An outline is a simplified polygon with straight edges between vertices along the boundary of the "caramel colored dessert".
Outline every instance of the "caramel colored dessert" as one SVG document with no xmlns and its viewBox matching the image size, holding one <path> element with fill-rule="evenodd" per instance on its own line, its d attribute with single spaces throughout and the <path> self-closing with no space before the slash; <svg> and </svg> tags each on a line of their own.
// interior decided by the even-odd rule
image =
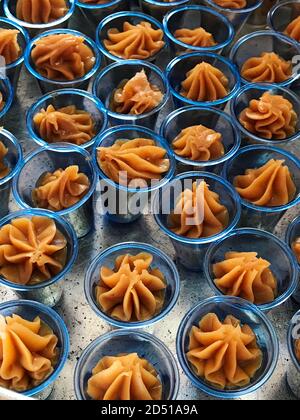
<svg viewBox="0 0 300 420">
<path fill-rule="evenodd" d="M 298 263 L 300 263 L 300 237 L 296 239 L 292 244 L 292 249 L 297 259 Z"/>
<path fill-rule="evenodd" d="M 221 7 L 229 9 L 241 9 L 246 7 L 247 5 L 247 0 L 213 0 L 214 3 Z"/>
<path fill-rule="evenodd" d="M 17 284 L 28 285 L 34 285 L 49 280 L 61 272 L 66 263 L 67 257 L 67 241 L 63 234 L 58 230 L 54 221 L 48 217 L 34 216 L 31 219 L 27 218 L 12 219 L 11 223 L 4 226 L 0 229 L 0 275 L 9 281 Z"/>
<path fill-rule="evenodd" d="M 274 95 L 266 91 L 259 100 L 254 99 L 249 102 L 249 107 L 242 111 L 239 117 L 239 120 L 246 130 L 260 137 L 271 140 L 283 140 L 295 134 L 298 120 L 298 117 L 293 108 L 293 104 L 281 95 Z"/>
<path fill-rule="evenodd" d="M 204 47 L 209 47 L 214 46 L 217 44 L 212 34 L 201 27 L 193 29 L 184 28 L 176 30 L 174 34 L 175 38 L 184 43 L 192 46 L 206 48 Z"/>
<path fill-rule="evenodd" d="M 3 98 L 3 95 L 0 91 L 0 111 L 2 111 L 5 106 L 6 103 L 5 102 Z"/>
<path fill-rule="evenodd" d="M 194 239 L 205 237 L 209 237 L 217 234 L 224 230 L 228 225 L 229 221 L 229 214 L 227 208 L 220 203 L 219 195 L 209 189 L 209 186 L 203 181 L 199 183 L 195 182 L 194 181 L 192 190 L 188 189 L 184 190 L 179 196 L 174 210 L 169 217 L 169 229 L 178 235 Z"/>
<path fill-rule="evenodd" d="M 162 385 L 157 373 L 153 366 L 145 359 L 140 358 L 137 353 L 132 353 L 116 356 L 107 356 L 101 359 L 92 372 L 92 376 L 88 381 L 87 394 L 94 400 L 162 400 Z"/>
<path fill-rule="evenodd" d="M 258 257 L 256 252 L 227 252 L 225 255 L 225 260 L 213 265 L 213 272 L 216 277 L 214 281 L 217 287 L 226 295 L 240 297 L 258 305 L 269 303 L 274 301 L 277 296 L 277 280 L 269 267 L 271 265 L 268 261 Z"/>
<path fill-rule="evenodd" d="M 176 155 L 195 161 L 206 161 L 215 160 L 223 156 L 225 151 L 222 141 L 222 134 L 202 125 L 188 127 L 182 130 L 172 143 L 173 148 Z"/>
<path fill-rule="evenodd" d="M 66 33 L 64 34 L 56 34 L 43 37 L 36 41 L 35 45 L 31 53 L 31 57 L 37 71 L 43 76 L 51 80 L 64 81 L 71 81 L 85 76 L 93 67 L 95 63 L 95 58 L 94 53 L 90 47 L 84 43 L 84 39 L 85 38 Z"/>
<path fill-rule="evenodd" d="M 73 104 L 62 108 L 56 109 L 53 105 L 49 105 L 46 110 L 42 109 L 34 116 L 33 121 L 36 129 L 42 139 L 49 143 L 66 142 L 80 146 L 88 142 L 94 138 L 96 134 L 95 125 L 91 115 L 85 111 L 77 109 Z"/>
<path fill-rule="evenodd" d="M 44 1 L 36 0 L 17 0 L 16 11 L 17 18 L 23 21 L 34 24 L 46 24 L 59 19 L 64 16 L 65 16 L 68 11 L 67 5 L 65 0 L 42 0 Z"/>
<path fill-rule="evenodd" d="M 50 327 L 43 323 L 38 316 L 32 322 L 17 315 L 11 315 L 13 316 L 4 318 L 0 315 L 0 387 L 18 392 L 24 392 L 38 386 L 48 378 L 53 373 L 59 354 L 57 346 L 58 339 Z"/>
<path fill-rule="evenodd" d="M 284 32 L 285 34 L 299 42 L 300 42 L 300 16 L 299 16 L 293 20 L 287 27 Z"/>
<path fill-rule="evenodd" d="M 270 159 L 267 163 L 260 167 L 246 170 L 244 175 L 236 176 L 234 180 L 234 186 L 241 197 L 255 205 L 266 207 L 273 207 L 285 205 L 295 198 L 296 188 L 288 167 L 284 164 L 284 160 L 278 160 Z"/>
<path fill-rule="evenodd" d="M 196 375 L 218 389 L 227 389 L 240 388 L 249 385 L 262 364 L 263 354 L 257 343 L 257 338 L 253 330 L 247 325 L 242 325 L 241 321 L 230 315 L 222 322 L 215 313 L 209 313 L 199 321 L 199 327 L 193 326 L 190 333 L 189 351 L 186 356 Z"/>
<path fill-rule="evenodd" d="M 103 42 L 107 50 L 114 55 L 126 59 L 146 59 L 153 56 L 164 47 L 165 43 L 163 40 L 163 31 L 160 29 L 154 29 L 150 22 L 143 21 L 136 25 L 131 24 L 128 22 L 124 22 L 123 27 L 123 31 L 120 31 L 116 28 L 110 29 L 107 35 L 108 39 L 104 40 Z"/>
<path fill-rule="evenodd" d="M 275 53 L 263 53 L 258 57 L 253 57 L 247 60 L 243 65 L 241 71 L 241 76 L 245 79 L 249 81 L 258 83 L 260 82 L 277 83 L 281 83 L 289 79 L 292 75 L 292 63 L 285 60 Z"/>
<path fill-rule="evenodd" d="M 227 96 L 229 92 L 229 82 L 227 78 L 220 70 L 206 62 L 202 62 L 196 66 L 186 74 L 186 78 L 181 85 L 182 87 L 181 94 L 190 100 L 203 102 L 210 101 L 215 101 L 223 98 Z"/>
<path fill-rule="evenodd" d="M 295 341 L 295 347 L 296 357 L 300 363 L 300 339 L 299 339 Z"/>
<path fill-rule="evenodd" d="M 15 29 L 8 29 L 0 28 L 0 56 L 4 57 L 6 65 L 10 64 L 17 60 L 20 57 L 21 53 L 21 49 L 19 44 L 18 43 L 18 37 L 19 31 Z"/>
<path fill-rule="evenodd" d="M 146 253 L 141 253 L 134 256 L 128 254 L 119 256 L 116 260 L 114 270 L 107 267 L 101 267 L 100 276 L 100 284 L 95 288 L 97 302 L 103 311 L 113 318 L 126 322 L 143 321 L 153 318 L 156 314 L 160 312 L 164 302 L 164 294 L 166 287 L 164 276 L 157 268 L 150 268 L 153 261 L 153 255 Z"/>
<path fill-rule="evenodd" d="M 154 180 L 160 180 L 170 167 L 170 163 L 165 149 L 156 145 L 155 141 L 151 139 L 139 138 L 131 140 L 117 140 L 111 147 L 99 147 L 97 157 L 99 166 L 108 177 L 115 182 L 120 184 L 125 185 L 135 180 L 142 180 L 148 183 Z"/>
<path fill-rule="evenodd" d="M 150 83 L 144 70 L 140 71 L 134 77 L 121 83 L 119 87 L 113 92 L 111 107 L 113 111 L 122 114 L 128 114 L 139 115 L 147 113 L 151 111 L 159 105 L 163 99 L 163 94 L 158 87 Z"/>
<path fill-rule="evenodd" d="M 78 203 L 87 193 L 90 187 L 90 182 L 87 176 L 83 173 L 79 173 L 79 167 L 75 165 L 66 168 L 65 170 L 61 169 L 56 170 L 54 173 L 47 173 L 43 174 L 32 194 L 33 200 L 37 207 L 55 211 L 60 211 L 71 207 Z"/>
<path fill-rule="evenodd" d="M 4 160 L 8 152 L 8 148 L 0 141 L 0 179 L 4 178 L 5 177 L 9 174 L 10 170 L 6 164 Z"/>
</svg>

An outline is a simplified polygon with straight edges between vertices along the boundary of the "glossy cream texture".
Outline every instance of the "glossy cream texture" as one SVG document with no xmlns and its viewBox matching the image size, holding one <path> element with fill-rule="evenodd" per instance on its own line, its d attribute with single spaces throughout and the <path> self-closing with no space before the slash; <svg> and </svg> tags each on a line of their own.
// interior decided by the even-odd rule
<svg viewBox="0 0 300 420">
<path fill-rule="evenodd" d="M 14 29 L 8 29 L 0 28 L 0 56 L 4 57 L 5 63 L 6 65 L 10 64 L 14 62 L 20 57 L 21 53 L 21 48 L 18 42 L 18 36 L 20 32 L 18 30 Z"/>
<path fill-rule="evenodd" d="M 175 38 L 184 43 L 192 46 L 205 48 L 206 47 L 210 47 L 216 45 L 216 42 L 212 34 L 201 27 L 200 27 L 192 29 L 185 28 L 177 29 L 174 33 Z"/>
<path fill-rule="evenodd" d="M 153 366 L 145 359 L 139 357 L 137 353 L 112 356 L 106 356 L 102 358 L 93 370 L 91 378 L 88 380 L 87 393 L 94 400 L 161 400 L 162 396 L 162 385 L 157 373 Z"/>
<path fill-rule="evenodd" d="M 52 330 L 37 317 L 32 321 L 23 318 L 17 315 L 13 315 L 5 318 L 0 315 L 0 386 L 18 392 L 23 392 L 31 389 L 39 385 L 43 382 L 52 374 L 59 354 L 58 343 L 58 339 Z"/>
<path fill-rule="evenodd" d="M 221 7 L 229 9 L 241 9 L 246 7 L 247 5 L 247 0 L 213 0 L 214 3 Z"/>
<path fill-rule="evenodd" d="M 287 35 L 299 42 L 300 42 L 300 16 L 299 16 L 296 18 L 291 22 L 289 24 L 286 28 L 284 32 Z"/>
<path fill-rule="evenodd" d="M 189 350 L 186 356 L 195 374 L 216 388 L 221 389 L 228 389 L 241 388 L 247 386 L 255 376 L 262 364 L 263 354 L 257 343 L 257 338 L 253 330 L 247 325 L 242 325 L 241 321 L 229 315 L 222 322 L 215 313 L 210 313 L 201 319 L 198 326 L 193 326 L 190 333 Z"/>
<path fill-rule="evenodd" d="M 47 217 L 33 216 L 31 219 L 27 218 L 20 218 L 12 220 L 9 224 L 4 225 L 0 230 L 0 275 L 7 280 L 16 284 L 29 285 L 40 283 L 44 281 L 49 280 L 62 271 L 66 263 L 67 257 L 67 240 L 57 228 L 54 220 Z"/>
<path fill-rule="evenodd" d="M 289 79 L 292 75 L 292 63 L 283 59 L 277 54 L 273 52 L 262 53 L 259 57 L 252 57 L 247 60 L 243 65 L 241 69 L 241 76 L 245 79 L 254 83 L 258 83 L 262 82 L 269 83 L 281 83 Z"/>
<path fill-rule="evenodd" d="M 113 269 L 105 266 L 101 267 L 100 274 L 100 281 L 95 290 L 97 302 L 102 310 L 113 318 L 126 322 L 143 321 L 153 318 L 162 308 L 164 301 L 164 295 L 166 284 L 164 276 L 160 270 L 152 266 L 153 260 L 153 256 L 148 253 L 140 253 L 136 255 L 121 255 L 117 258 Z"/>
<path fill-rule="evenodd" d="M 65 0 L 17 0 L 16 11 L 17 18 L 23 21 L 34 24 L 46 24 L 59 19 L 64 16 L 65 16 L 68 11 L 68 8 Z"/>
<path fill-rule="evenodd" d="M 297 259 L 298 263 L 300 263 L 300 237 L 298 237 L 292 244 L 292 249 Z"/>
<path fill-rule="evenodd" d="M 270 268 L 270 263 L 266 260 L 258 257 L 256 252 L 233 252 L 226 252 L 224 261 L 219 262 L 213 265 L 213 271 L 215 278 L 214 282 L 219 289 L 226 295 L 240 297 L 256 304 L 263 304 L 273 302 L 277 296 L 277 280 Z"/>
<path fill-rule="evenodd" d="M 5 161 L 5 158 L 8 152 L 8 148 L 0 141 L 0 179 L 1 179 L 5 177 L 9 174 L 10 170 Z"/>
</svg>

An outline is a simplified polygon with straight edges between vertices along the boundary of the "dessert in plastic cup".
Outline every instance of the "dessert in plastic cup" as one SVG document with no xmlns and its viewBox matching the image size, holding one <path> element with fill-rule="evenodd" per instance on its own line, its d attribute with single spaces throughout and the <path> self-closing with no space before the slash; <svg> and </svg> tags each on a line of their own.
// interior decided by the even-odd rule
<svg viewBox="0 0 300 420">
<path fill-rule="evenodd" d="M 297 399 L 300 399 L 300 311 L 298 311 L 293 317 L 290 322 L 287 334 L 287 340 L 288 348 L 291 359 L 288 366 L 287 375 L 287 383 L 290 389 L 293 393 Z"/>
<path fill-rule="evenodd" d="M 293 252 L 298 264 L 298 275 L 299 277 L 300 269 L 300 262 L 299 249 L 300 227 L 300 217 L 298 216 L 289 224 L 287 230 L 285 239 L 288 246 L 292 251 Z M 298 281 L 298 286 L 296 291 L 295 292 L 292 297 L 299 305 L 300 301 L 300 285 Z"/>
</svg>

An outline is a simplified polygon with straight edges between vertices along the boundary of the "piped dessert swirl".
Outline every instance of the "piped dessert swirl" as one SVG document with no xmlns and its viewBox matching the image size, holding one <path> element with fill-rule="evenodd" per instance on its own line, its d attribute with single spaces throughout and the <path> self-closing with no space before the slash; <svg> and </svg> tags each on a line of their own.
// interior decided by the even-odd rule
<svg viewBox="0 0 300 420">
<path fill-rule="evenodd" d="M 67 241 L 63 234 L 56 227 L 55 221 L 48 217 L 34 216 L 31 219 L 27 218 L 20 218 L 12 220 L 9 224 L 3 226 L 0 230 L 0 275 L 9 281 L 17 284 L 28 285 L 36 284 L 50 279 L 60 273 L 66 264 L 67 256 Z"/>
<path fill-rule="evenodd" d="M 273 52 L 262 53 L 259 57 L 253 57 L 248 59 L 243 65 L 241 69 L 241 76 L 245 79 L 249 81 L 258 83 L 262 82 L 273 83 L 281 83 L 289 79 L 292 75 L 292 63 L 283 59 L 277 54 Z"/>
<path fill-rule="evenodd" d="M 119 256 L 115 262 L 115 266 L 113 269 L 103 266 L 100 272 L 100 282 L 95 290 L 97 302 L 102 310 L 113 318 L 126 322 L 143 321 L 153 318 L 162 308 L 164 301 L 164 293 L 166 286 L 164 276 L 159 269 L 150 267 L 153 261 L 153 255 L 146 253 L 141 253 L 134 256 L 128 254 Z"/>
<path fill-rule="evenodd" d="M 24 392 L 38 386 L 48 378 L 52 373 L 55 367 L 59 353 L 58 344 L 58 339 L 52 330 L 37 317 L 32 322 L 17 315 L 6 317 L 0 316 L 0 386 L 17 392 Z"/>
<path fill-rule="evenodd" d="M 20 57 L 21 53 L 21 48 L 18 42 L 18 37 L 19 31 L 15 29 L 8 29 L 0 28 L 0 56 L 4 57 L 6 65 L 10 64 L 14 62 Z"/>
<path fill-rule="evenodd" d="M 92 376 L 88 381 L 87 394 L 94 400 L 162 400 L 162 385 L 157 373 L 153 366 L 145 359 L 140 358 L 137 353 L 115 356 L 107 356 L 101 359 L 92 372 Z"/>
<path fill-rule="evenodd" d="M 117 89 L 113 93 L 111 100 L 111 107 L 113 111 L 122 114 L 127 114 L 140 115 L 151 111 L 159 105 L 163 99 L 163 94 L 158 87 L 150 83 L 144 70 L 140 71 L 132 79 L 123 81 Z"/>
<path fill-rule="evenodd" d="M 299 42 L 300 42 L 300 16 L 299 16 L 296 18 L 291 22 L 289 24 L 286 28 L 284 32 L 285 34 Z"/>
<path fill-rule="evenodd" d="M 221 7 L 229 9 L 241 9 L 246 7 L 247 5 L 247 0 L 213 0 L 214 3 Z"/>
<path fill-rule="evenodd" d="M 114 55 L 126 59 L 146 59 L 153 56 L 164 47 L 165 43 L 163 40 L 163 31 L 160 29 L 154 29 L 150 22 L 143 21 L 135 25 L 128 22 L 124 22 L 123 27 L 123 32 L 115 28 L 110 29 L 107 34 L 108 39 L 104 40 L 103 42 L 107 50 Z"/>
<path fill-rule="evenodd" d="M 79 167 L 75 165 L 66 168 L 65 170 L 61 169 L 56 170 L 54 173 L 46 173 L 42 175 L 37 184 L 37 187 L 33 190 L 32 195 L 33 201 L 37 207 L 55 211 L 60 211 L 71 207 L 78 203 L 87 193 L 90 187 L 90 182 L 88 177 L 83 173 L 79 173 Z"/>
<path fill-rule="evenodd" d="M 271 140 L 283 140 L 291 136 L 296 133 L 296 128 L 298 121 L 298 117 L 293 107 L 292 103 L 281 95 L 274 95 L 269 92 L 265 92 L 258 100 L 256 99 L 251 100 L 248 107 L 242 111 L 239 116 L 239 120 L 246 130 L 260 137 Z"/>
<path fill-rule="evenodd" d="M 0 141 L 0 179 L 1 179 L 5 177 L 9 174 L 10 170 L 6 163 L 5 162 L 5 158 L 8 152 L 8 148 L 4 145 L 2 141 Z"/>
<path fill-rule="evenodd" d="M 64 16 L 65 16 L 68 11 L 68 8 L 65 0 L 42 0 L 44 1 L 36 0 L 17 0 L 16 11 L 17 18 L 25 22 L 36 24 L 46 24 L 59 19 Z"/>
<path fill-rule="evenodd" d="M 84 38 L 72 34 L 67 33 L 63 34 L 57 34 L 45 36 L 36 41 L 31 53 L 31 57 L 33 61 L 36 70 L 43 76 L 51 80 L 64 81 L 71 81 L 85 76 L 93 67 L 95 63 L 95 55 L 91 48 L 85 44 Z"/>
<path fill-rule="evenodd" d="M 299 363 L 300 361 L 300 339 L 299 339 L 295 341 L 295 349 L 296 357 Z"/>
<path fill-rule="evenodd" d="M 208 101 L 215 101 L 223 98 L 228 95 L 229 89 L 229 81 L 222 71 L 208 63 L 203 62 L 198 64 L 186 74 L 186 79 L 181 84 L 182 89 L 180 93 L 183 96 L 193 101 L 207 102 Z"/>
<path fill-rule="evenodd" d="M 225 260 L 213 265 L 213 272 L 215 276 L 215 284 L 225 295 L 240 297 L 258 305 L 273 302 L 277 295 L 277 281 L 269 266 L 272 265 L 268 261 L 258 257 L 256 252 L 227 252 L 225 255 Z"/>
<path fill-rule="evenodd" d="M 174 33 L 175 38 L 184 43 L 192 46 L 205 48 L 208 47 L 214 46 L 217 44 L 212 34 L 201 27 L 200 27 L 192 29 L 184 28 L 176 30 Z"/>
<path fill-rule="evenodd" d="M 257 343 L 257 338 L 253 330 L 247 325 L 242 325 L 241 321 L 230 315 L 228 315 L 222 322 L 215 313 L 209 313 L 199 321 L 199 327 L 193 326 L 190 333 L 189 350 L 187 354 L 187 358 L 196 375 L 209 383 L 219 389 L 231 389 L 244 387 L 248 385 L 262 365 L 263 354 Z"/>
<path fill-rule="evenodd" d="M 164 148 L 157 145 L 153 139 L 137 138 L 132 140 L 117 140 L 111 147 L 98 147 L 97 158 L 99 166 L 108 177 L 115 182 L 123 185 L 127 185 L 133 181 L 143 181 L 149 183 L 153 180 L 160 180 L 170 167 L 170 161 Z"/>
<path fill-rule="evenodd" d="M 42 139 L 49 143 L 64 142 L 75 144 L 80 146 L 90 141 L 96 134 L 94 121 L 89 113 L 85 111 L 77 109 L 73 104 L 62 108 L 56 109 L 53 105 L 49 105 L 46 109 L 42 109 L 34 116 L 33 121 L 36 129 Z"/>
<path fill-rule="evenodd" d="M 224 155 L 224 147 L 222 141 L 222 134 L 202 125 L 188 127 L 182 130 L 172 143 L 173 148 L 176 155 L 195 161 L 208 161 L 217 159 Z"/>
<path fill-rule="evenodd" d="M 295 198 L 296 192 L 296 188 L 290 172 L 288 166 L 284 165 L 284 160 L 279 160 L 271 159 L 260 167 L 246 170 L 244 175 L 239 175 L 234 178 L 234 186 L 241 197 L 255 205 L 266 207 L 273 207 L 285 205 Z"/>
<path fill-rule="evenodd" d="M 217 234 L 224 230 L 228 225 L 229 221 L 229 214 L 227 208 L 221 204 L 220 199 L 218 194 L 210 190 L 208 185 L 203 181 L 199 183 L 195 182 L 194 181 L 192 189 L 185 189 L 179 196 L 175 208 L 169 217 L 169 229 L 178 235 L 194 239 L 205 237 L 209 237 Z"/>
<path fill-rule="evenodd" d="M 294 242 L 292 244 L 292 249 L 297 259 L 298 263 L 300 263 L 300 237 L 299 237 L 297 238 L 296 238 Z"/>
</svg>

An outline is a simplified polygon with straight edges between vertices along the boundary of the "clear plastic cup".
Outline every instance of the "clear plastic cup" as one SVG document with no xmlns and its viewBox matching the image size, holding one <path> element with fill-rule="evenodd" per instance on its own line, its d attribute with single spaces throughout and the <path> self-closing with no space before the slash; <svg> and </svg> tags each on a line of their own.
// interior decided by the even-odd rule
<svg viewBox="0 0 300 420">
<path fill-rule="evenodd" d="M 139 0 L 140 6 L 143 12 L 148 14 L 154 17 L 159 20 L 162 20 L 165 14 L 169 12 L 169 11 L 181 6 L 187 5 L 192 2 L 189 0 L 173 0 L 169 2 L 162 1 L 156 0 Z"/>
<path fill-rule="evenodd" d="M 47 306 L 52 307 L 56 306 L 59 302 L 62 296 L 64 288 L 63 283 L 65 276 L 69 273 L 77 258 L 78 252 L 78 242 L 74 230 L 70 224 L 54 212 L 38 209 L 27 209 L 12 213 L 0 220 L 0 228 L 12 222 L 12 220 L 22 218 L 31 218 L 34 216 L 46 217 L 55 221 L 57 228 L 65 237 L 67 241 L 67 261 L 62 271 L 52 278 L 50 280 L 33 285 L 20 285 L 7 280 L 4 277 L 0 276 L 0 285 L 9 289 L 16 293 L 21 299 L 32 300 L 39 302 Z"/>
<path fill-rule="evenodd" d="M 128 0 L 109 0 L 105 3 L 99 4 L 84 3 L 79 0 L 77 0 L 76 6 L 77 6 L 83 15 L 87 20 L 91 24 L 97 24 L 103 19 L 107 16 L 117 12 L 121 10 L 126 10 L 128 5 Z"/>
<path fill-rule="evenodd" d="M 300 216 L 298 216 L 289 224 L 287 230 L 285 239 L 288 246 L 291 250 L 293 244 L 300 236 Z M 297 261 L 298 276 L 298 280 L 297 289 L 293 295 L 292 298 L 298 303 L 296 304 L 300 304 L 300 276 L 299 278 L 300 272 L 300 263 L 298 262 Z"/>
<path fill-rule="evenodd" d="M 5 104 L 0 112 L 0 122 L 3 126 L 5 122 L 6 121 L 7 115 L 12 105 L 14 98 L 14 90 L 9 79 L 10 78 L 1 78 L 0 76 L 0 92 L 2 95 L 3 100 Z"/>
<path fill-rule="evenodd" d="M 291 359 L 288 366 L 287 375 L 287 383 L 290 389 L 297 399 L 300 399 L 300 361 L 297 359 L 295 349 L 295 340 L 300 338 L 300 310 L 294 316 L 290 322 L 287 334 L 287 340 L 289 352 Z"/>
<path fill-rule="evenodd" d="M 273 31 L 283 33 L 291 22 L 300 15 L 300 3 L 296 0 L 291 1 L 286 1 L 276 2 L 273 6 L 268 15 L 268 25 Z"/>
<path fill-rule="evenodd" d="M 271 377 L 277 365 L 279 354 L 279 342 L 273 326 L 266 316 L 254 305 L 240 298 L 219 296 L 204 300 L 197 305 L 188 312 L 183 319 L 178 330 L 176 343 L 179 362 L 185 374 L 194 386 L 203 392 L 216 398 L 228 399 L 239 398 L 256 391 L 262 387 Z M 209 313 L 215 313 L 223 321 L 229 314 L 240 320 L 242 324 L 246 324 L 250 326 L 256 335 L 259 346 L 263 353 L 263 359 L 261 367 L 249 385 L 235 389 L 228 389 L 222 390 L 215 387 L 199 377 L 194 372 L 186 356 L 189 344 L 189 336 L 192 326 L 199 326 L 199 321 Z"/>
</svg>

